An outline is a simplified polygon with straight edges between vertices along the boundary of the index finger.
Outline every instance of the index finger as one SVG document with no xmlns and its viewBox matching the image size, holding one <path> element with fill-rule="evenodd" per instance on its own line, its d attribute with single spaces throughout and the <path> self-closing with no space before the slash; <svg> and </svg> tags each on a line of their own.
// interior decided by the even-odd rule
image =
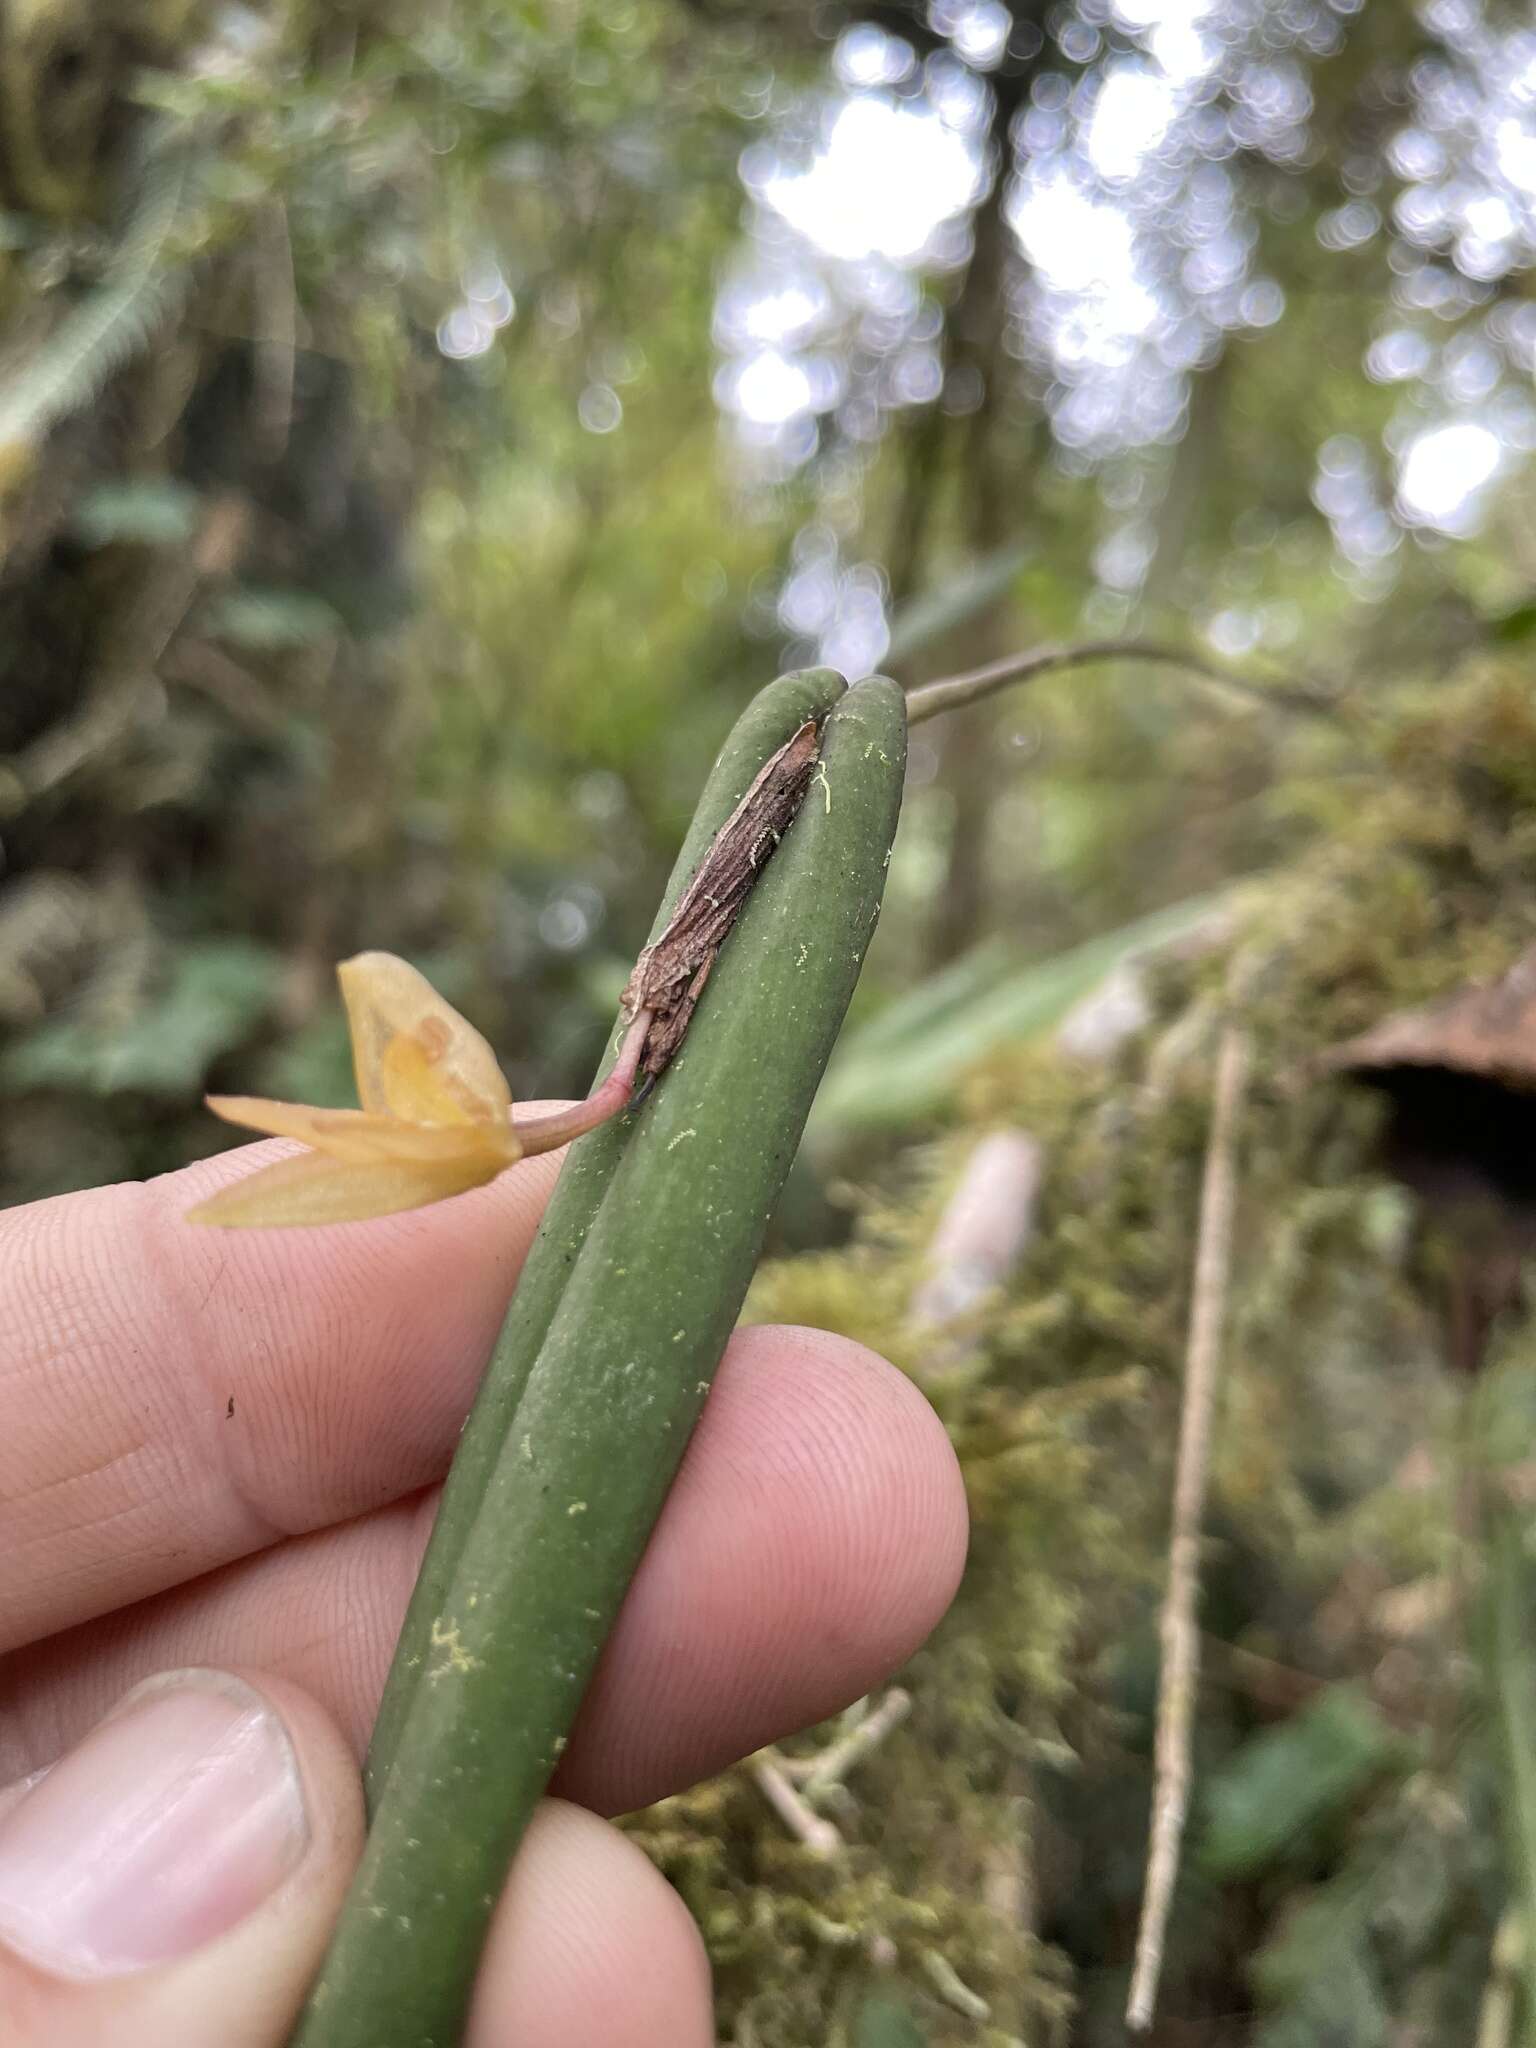
<svg viewBox="0 0 1536 2048">
<path fill-rule="evenodd" d="M 183 1212 L 220 1186 L 293 1148 L 271 1143 L 241 1149 L 160 1179 L 72 1195 L 0 1214 L 0 1553 L 8 1562 L 0 1594 L 0 1651 L 146 1597 L 283 1538 L 353 1517 L 428 1484 L 443 1473 L 564 1155 L 527 1160 L 489 1186 L 425 1210 L 324 1230 L 225 1232 L 186 1225 Z"/>
</svg>

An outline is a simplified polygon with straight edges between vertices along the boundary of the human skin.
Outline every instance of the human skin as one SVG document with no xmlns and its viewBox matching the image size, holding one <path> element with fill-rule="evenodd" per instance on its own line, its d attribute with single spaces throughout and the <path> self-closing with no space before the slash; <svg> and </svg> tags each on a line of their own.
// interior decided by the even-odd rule
<svg viewBox="0 0 1536 2048">
<path fill-rule="evenodd" d="M 235 1233 L 189 1227 L 187 1208 L 288 1147 L 264 1143 L 164 1178 L 0 1212 L 0 1787 L 0 2007 L 17 2048 L 142 2048 L 171 2038 L 227 2048 L 280 2048 L 324 1945 L 362 1839 L 358 1764 L 446 1465 L 561 1158 L 529 1159 L 490 1186 L 428 1210 L 330 1229 Z M 860 1697 L 908 1657 L 949 1604 L 963 1560 L 966 1516 L 958 1470 L 943 1431 L 912 1384 L 864 1348 L 820 1332 L 779 1327 L 744 1329 L 733 1339 L 546 1803 L 519 1854 L 494 1920 L 467 2039 L 470 2048 L 706 2048 L 714 2039 L 702 1946 L 677 1897 L 606 1818 L 676 1790 Z"/>
</svg>

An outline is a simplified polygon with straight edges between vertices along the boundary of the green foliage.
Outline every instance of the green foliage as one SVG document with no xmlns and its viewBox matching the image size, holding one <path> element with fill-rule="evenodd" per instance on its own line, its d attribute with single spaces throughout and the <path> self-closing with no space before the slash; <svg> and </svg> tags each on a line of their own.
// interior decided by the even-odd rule
<svg viewBox="0 0 1536 2048">
<path fill-rule="evenodd" d="M 1296 1717 L 1246 1743 L 1207 1781 L 1203 1796 L 1205 1815 L 1197 1850 L 1212 1877 L 1226 1881 L 1271 1868 L 1283 1859 L 1316 1855 L 1321 1830 L 1337 1827 L 1349 1808 L 1388 1771 L 1406 1762 L 1403 1744 L 1365 1697 L 1352 1686 L 1328 1686 Z"/>
<path fill-rule="evenodd" d="M 1521 678 L 1492 669 L 1336 736 L 1315 780 L 1290 795 L 1327 818 L 1287 867 L 1241 891 L 1220 949 L 1151 963 L 1149 1023 L 1103 1065 L 1033 1042 L 999 1050 L 970 1074 L 944 1139 L 903 1159 L 878 1201 L 866 1190 L 853 1244 L 780 1262 L 759 1277 L 754 1314 L 814 1323 L 862 1339 L 913 1371 L 945 1417 L 965 1473 L 974 1524 L 970 1562 L 958 1605 L 904 1678 L 913 1714 L 851 1777 L 832 1813 L 848 1847 L 829 1865 L 787 1838 L 745 1772 L 657 1808 L 638 1828 L 710 1933 L 726 2025 L 771 2048 L 837 2039 L 850 1973 L 862 1987 L 868 1952 L 895 1953 L 902 1996 L 935 2044 L 1064 2039 L 1116 2043 L 1149 1807 L 1153 1645 L 1218 1001 L 1229 990 L 1262 1051 L 1242 1139 L 1242 1189 L 1204 1605 L 1207 1680 L 1196 1743 L 1196 1823 L 1177 1902 L 1164 2003 L 1169 2012 L 1250 2009 L 1246 2036 L 1276 2048 L 1324 2039 L 1385 2045 L 1413 2025 L 1430 2040 L 1471 2038 L 1504 1895 L 1495 1751 L 1478 1675 L 1451 1653 L 1459 1619 L 1444 1599 L 1451 1487 L 1407 1493 L 1400 1475 L 1412 1459 L 1456 1460 L 1455 1410 L 1440 1366 L 1436 1300 L 1418 1269 L 1417 1236 L 1375 1165 L 1375 1108 L 1342 1084 L 1306 1080 L 1314 1054 L 1383 1014 L 1510 959 L 1536 916 L 1524 810 L 1509 797 L 1536 740 L 1536 710 Z M 1009 1285 L 936 1341 L 909 1319 L 939 1205 L 978 1135 L 1006 1120 L 1040 1140 L 1048 1163 L 1032 1241 Z M 993 2018 L 978 2024 L 936 1998 L 925 1958 L 935 1949 Z M 1514 1404 L 1501 1441 L 1529 1444 Z M 1347 807 L 1338 801 L 1338 762 L 1352 761 Z"/>
<path fill-rule="evenodd" d="M 1387 2048 L 1409 2026 L 1433 2041 L 1474 2039 L 1499 1893 L 1498 1833 L 1488 1777 L 1475 1765 L 1412 1776 L 1395 1799 L 1370 1813 L 1327 1881 L 1292 1897 L 1254 1963 L 1253 1976 L 1264 2015 L 1253 2037 L 1265 2048 L 1299 2048 L 1330 2037 L 1368 2048 Z"/>
<path fill-rule="evenodd" d="M 293 0 L 264 21 L 223 16 L 193 52 L 125 37 L 91 59 L 111 120 L 98 145 L 115 203 L 71 219 L 29 211 L 7 182 L 10 114 L 0 112 L 0 197 L 18 208 L 0 260 L 0 344 L 14 364 L 0 407 L 20 456 L 0 476 L 0 806 L 9 888 L 33 869 L 67 871 L 105 912 L 82 942 L 52 954 L 42 1000 L 67 1037 L 45 1092 L 32 1052 L 5 1069 L 10 1132 L 30 1131 L 7 1198 L 74 1184 L 88 1157 L 121 1174 L 173 1165 L 207 1144 L 192 1068 L 154 1117 L 56 1078 L 101 1064 L 71 1044 L 105 977 L 115 1028 L 138 1032 L 156 997 L 119 935 L 175 931 L 196 947 L 247 935 L 283 960 L 282 1036 L 316 1044 L 331 1030 L 331 963 L 366 944 L 471 963 L 459 997 L 495 1036 L 525 1096 L 580 1086 L 717 741 L 764 661 L 740 623 L 749 582 L 779 557 L 781 524 L 735 517 L 710 402 L 710 297 L 738 217 L 733 81 L 756 62 L 751 36 L 727 53 L 673 12 L 550 15 L 464 1 L 432 28 L 402 35 L 381 6 L 354 9 L 349 31 Z M 456 363 L 437 351 L 435 329 L 493 273 L 514 312 L 483 357 Z M 278 1056 L 276 1012 L 251 1005 L 222 1079 L 246 1087 Z M 623 432 L 589 433 L 577 409 L 589 381 L 622 395 Z M 31 962 L 0 957 L 0 987 L 35 985 Z"/>
<path fill-rule="evenodd" d="M 900 608 L 893 620 L 887 659 L 893 664 L 902 664 L 993 610 L 1017 583 L 1020 571 L 1028 560 L 1028 551 L 1011 543 L 968 564 Z"/>
<path fill-rule="evenodd" d="M 865 1027 L 847 1034 L 820 1098 L 811 1131 L 823 1141 L 842 1132 L 877 1127 L 900 1128 L 945 1106 L 965 1072 L 1001 1046 L 1027 1044 L 1060 1023 L 1073 1004 L 1099 986 L 1114 968 L 1194 931 L 1213 911 L 1209 900 L 1177 904 L 1049 959 L 1019 963 L 1008 946 L 987 944 L 889 1003 Z"/>
<path fill-rule="evenodd" d="M 1493 644 L 1503 646 L 1518 646 L 1530 640 L 1536 633 L 1536 604 L 1524 603 L 1506 610 L 1490 622 L 1488 637 Z"/>
<path fill-rule="evenodd" d="M 183 150 L 163 145 L 147 162 L 138 196 L 110 265 L 100 284 L 60 320 L 57 326 L 8 377 L 0 397 L 0 473 L 28 449 L 56 422 L 97 400 L 116 371 L 147 349 L 156 332 L 177 312 L 190 287 L 183 254 L 174 246 L 188 170 Z"/>
<path fill-rule="evenodd" d="M 1116 2047 L 1144 1841 L 1157 1599 L 1216 1018 L 1234 1000 L 1257 1041 L 1207 1573 L 1197 1773 L 1216 1847 L 1186 1866 L 1170 1946 L 1167 2032 L 1269 2047 L 1471 2040 L 1509 1892 L 1502 1822 L 1530 1805 L 1502 1736 L 1529 1661 L 1518 1631 L 1469 1666 L 1455 1585 L 1458 1435 L 1433 1262 L 1413 1203 L 1377 1171 L 1375 1105 L 1314 1075 L 1315 1053 L 1399 1008 L 1504 968 L 1536 927 L 1528 482 L 1514 478 L 1477 536 L 1424 543 L 1392 520 L 1393 463 L 1422 425 L 1479 413 L 1460 380 L 1500 371 L 1486 416 L 1522 426 L 1525 274 L 1466 278 L 1450 198 L 1427 241 L 1392 226 L 1424 81 L 1463 91 L 1476 51 L 1428 9 L 1209 9 L 1207 39 L 1234 68 L 1200 105 L 1212 124 L 1280 78 L 1310 101 L 1298 154 L 1239 139 L 1198 173 L 1285 306 L 1271 325 L 1203 328 L 1185 393 L 1147 442 L 1100 454 L 1050 429 L 1064 378 L 1040 350 L 1049 285 L 978 217 L 910 285 L 949 388 L 868 414 L 900 357 L 865 304 L 814 353 L 836 396 L 805 462 L 758 481 L 713 404 L 717 294 L 754 250 L 741 162 L 809 147 L 830 81 L 820 12 L 448 1 L 423 20 L 382 0 L 89 10 L 78 100 L 37 89 L 58 49 L 44 9 L 20 45 L 0 8 L 0 842 L 0 1200 L 167 1169 L 207 1149 L 206 1085 L 349 1099 L 332 965 L 366 944 L 440 963 L 525 1096 L 582 1085 L 718 741 L 787 636 L 777 605 L 805 529 L 889 578 L 893 665 L 913 682 L 1040 641 L 1129 630 L 1241 648 L 1257 679 L 1330 684 L 1332 715 L 1211 707 L 1145 669 L 1062 676 L 921 732 L 884 917 L 796 1212 L 807 1253 L 764 1270 L 752 1312 L 816 1321 L 882 1348 L 926 1385 L 963 1459 L 976 1532 L 962 1601 L 908 1674 L 913 1714 L 827 1806 L 848 1847 L 829 1864 L 787 1837 L 743 1772 L 694 1790 L 636 1823 L 705 1926 L 735 2048 Z M 1017 1275 L 935 1348 L 909 1316 L 936 1217 L 980 1132 L 1022 1124 L 1048 1159 L 1033 1237 Z M 975 100 L 999 169 L 1046 161 L 1137 44 L 1099 8 L 1081 62 L 1052 31 L 1029 70 L 948 72 Z M 1214 901 L 1237 920 L 1222 946 L 1139 958 L 1149 1021 L 1097 1062 L 1056 1046 L 1063 1011 L 1129 947 Z M 1356 449 L 1385 552 L 1342 554 L 1319 503 L 1328 450 Z M 934 79 L 960 63 L 933 11 L 852 6 L 850 25 L 902 26 Z M 1367 351 L 1405 331 L 1429 350 L 1422 377 L 1367 373 Z M 1486 1456 L 1517 1471 L 1529 1426 L 1514 1400 Z M 828 288 L 910 281 L 877 265 L 834 266 Z M 1330 245 L 1342 204 L 1378 216 L 1363 242 Z M 461 359 L 437 341 L 458 313 L 487 321 Z M 1187 259 L 1165 243 L 1158 295 Z"/>
<path fill-rule="evenodd" d="M 880 1992 L 874 1992 L 865 1998 L 859 2009 L 853 2036 L 853 2048 L 925 2048 L 925 2035 L 908 2007 Z"/>
<path fill-rule="evenodd" d="M 103 1097 L 131 1091 L 179 1100 L 200 1089 L 213 1061 L 249 1038 L 254 1024 L 270 1012 L 280 980 L 280 960 L 270 949 L 250 942 L 231 939 L 185 945 L 173 958 L 165 985 L 123 1015 L 63 1017 L 43 1023 L 8 1050 L 0 1067 L 0 1084 L 15 1090 L 85 1091 Z"/>
</svg>

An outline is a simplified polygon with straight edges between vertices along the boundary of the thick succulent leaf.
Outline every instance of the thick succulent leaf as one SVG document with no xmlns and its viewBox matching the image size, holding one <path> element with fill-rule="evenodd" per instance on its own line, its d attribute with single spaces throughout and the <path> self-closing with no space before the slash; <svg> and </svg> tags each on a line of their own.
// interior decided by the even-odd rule
<svg viewBox="0 0 1536 2048">
<path fill-rule="evenodd" d="M 406 962 L 387 953 L 369 951 L 341 964 L 338 974 L 352 1037 L 359 1097 L 364 1110 L 387 1113 L 417 1124 L 502 1123 L 511 1107 L 510 1091 L 489 1043 Z"/>
<path fill-rule="evenodd" d="M 363 1220 L 428 1205 L 489 1181 L 501 1167 L 484 1159 L 438 1164 L 381 1160 L 364 1163 L 340 1161 L 315 1151 L 276 1163 L 223 1190 L 189 1212 L 188 1221 L 233 1228 L 314 1225 Z"/>
</svg>

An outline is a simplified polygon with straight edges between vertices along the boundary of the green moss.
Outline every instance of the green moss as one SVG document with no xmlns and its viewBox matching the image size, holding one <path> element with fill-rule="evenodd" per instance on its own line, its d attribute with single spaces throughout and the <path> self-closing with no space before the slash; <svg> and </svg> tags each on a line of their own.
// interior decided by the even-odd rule
<svg viewBox="0 0 1536 2048">
<path fill-rule="evenodd" d="M 954 1126 L 897 1162 L 845 1251 L 788 1259 L 759 1276 L 751 1312 L 815 1324 L 864 1340 L 922 1381 L 926 1346 L 905 1320 L 938 1211 L 979 1134 L 1006 1121 L 1039 1138 L 1049 1161 L 1034 1237 L 1013 1282 L 964 1329 L 971 1363 L 929 1386 L 965 1468 L 974 1525 L 970 1565 L 954 1610 L 902 1680 L 916 1700 L 903 1729 L 857 1768 L 832 1812 L 848 1848 L 825 1862 L 789 1837 L 745 1768 L 638 1817 L 635 1830 L 696 1911 L 716 1961 L 723 2039 L 768 2048 L 846 2041 L 869 1985 L 891 1979 L 932 2044 L 1114 2040 L 1141 1876 L 1159 1593 L 1214 1040 L 1226 990 L 1256 1043 L 1255 1077 L 1242 1131 L 1240 1200 L 1203 1620 L 1212 1648 L 1196 1767 L 1239 1755 L 1279 1711 L 1264 1686 L 1358 1674 L 1399 1724 L 1440 1731 L 1429 1767 L 1375 1790 L 1359 1825 L 1344 1813 L 1331 1851 L 1353 1904 L 1332 1944 L 1356 1944 L 1336 1966 L 1382 2014 L 1461 2010 L 1465 1957 L 1495 1909 L 1466 1786 L 1481 1775 L 1451 1734 L 1472 1679 L 1451 1663 L 1432 1578 L 1446 1560 L 1455 1398 L 1442 1373 L 1435 1305 L 1417 1285 L 1412 1207 L 1374 1164 L 1379 1112 L 1368 1093 L 1314 1074 L 1315 1054 L 1395 1010 L 1504 969 L 1536 928 L 1536 707 L 1524 682 L 1497 671 L 1344 724 L 1318 752 L 1320 772 L 1281 793 L 1310 835 L 1287 869 L 1243 888 L 1230 940 L 1216 953 L 1156 970 L 1151 1025 L 1105 1069 L 1034 1048 L 997 1058 L 973 1075 Z M 1167 1993 L 1176 2010 L 1252 1994 L 1279 2042 L 1306 2020 L 1296 1944 L 1279 1896 L 1207 1883 L 1195 1871 L 1180 1890 Z M 1438 1904 L 1382 1958 L 1379 1926 L 1402 1872 L 1381 1844 L 1418 1840 L 1436 1799 L 1446 1814 Z M 1382 1597 L 1419 1582 L 1428 1621 L 1394 1639 Z M 934 1950 L 991 2012 L 967 2018 L 934 1991 Z"/>
</svg>

